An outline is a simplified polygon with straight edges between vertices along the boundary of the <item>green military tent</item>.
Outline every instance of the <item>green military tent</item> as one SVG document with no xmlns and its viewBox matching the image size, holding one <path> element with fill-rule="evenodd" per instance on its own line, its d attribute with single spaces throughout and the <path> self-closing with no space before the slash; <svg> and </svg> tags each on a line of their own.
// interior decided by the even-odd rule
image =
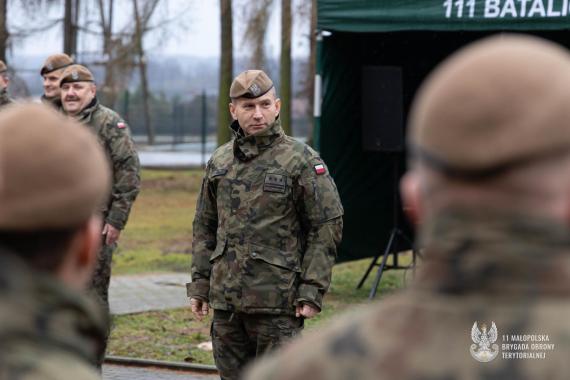
<svg viewBox="0 0 570 380">
<path fill-rule="evenodd" d="M 370 151 L 363 148 L 363 128 L 364 113 L 377 111 L 367 103 L 362 93 L 367 81 L 365 68 L 374 67 L 398 68 L 400 82 L 401 124 L 405 126 L 407 112 L 416 90 L 430 71 L 447 56 L 465 44 L 490 34 L 501 32 L 517 32 L 530 33 L 550 39 L 566 46 L 570 45 L 570 0 L 318 0 L 318 27 L 316 96 L 314 141 L 337 183 L 345 209 L 345 226 L 339 261 L 346 261 L 375 255 L 386 246 L 394 223 L 392 212 L 395 185 L 405 165 L 404 152 Z M 374 127 L 385 130 L 397 127 L 385 122 Z M 398 211 L 404 233 L 412 234 Z M 394 163 L 398 163 L 397 176 L 393 176 Z M 404 243 L 396 249 L 406 248 Z"/>
</svg>

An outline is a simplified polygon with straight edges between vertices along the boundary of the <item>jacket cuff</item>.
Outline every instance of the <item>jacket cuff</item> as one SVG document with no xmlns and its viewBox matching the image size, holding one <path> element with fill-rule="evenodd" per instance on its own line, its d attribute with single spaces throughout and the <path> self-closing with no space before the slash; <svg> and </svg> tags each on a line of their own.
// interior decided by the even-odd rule
<svg viewBox="0 0 570 380">
<path fill-rule="evenodd" d="M 186 282 L 187 297 L 192 298 L 190 297 L 202 299 L 204 301 L 208 301 L 209 290 L 210 286 L 209 285 L 209 281 L 205 280 L 200 280 L 187 283 Z"/>
<path fill-rule="evenodd" d="M 323 296 L 317 287 L 312 285 L 301 284 L 298 289 L 297 302 L 307 302 L 312 304 L 320 310 L 322 309 L 322 298 Z"/>
<path fill-rule="evenodd" d="M 105 222 L 111 225 L 120 230 L 124 229 L 126 222 L 127 217 L 122 212 L 118 212 L 114 210 L 111 209 L 105 219 Z"/>
</svg>

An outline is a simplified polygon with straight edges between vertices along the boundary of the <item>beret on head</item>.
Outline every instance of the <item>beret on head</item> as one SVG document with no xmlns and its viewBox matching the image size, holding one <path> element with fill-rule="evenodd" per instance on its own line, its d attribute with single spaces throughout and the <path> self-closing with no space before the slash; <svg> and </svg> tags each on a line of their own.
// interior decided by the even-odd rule
<svg viewBox="0 0 570 380">
<path fill-rule="evenodd" d="M 81 82 L 94 82 L 94 78 L 91 72 L 85 66 L 77 64 L 73 64 L 65 69 L 61 76 L 60 83 L 60 88 L 64 83 Z"/>
<path fill-rule="evenodd" d="M 42 76 L 46 74 L 69 66 L 73 64 L 72 58 L 66 54 L 55 54 L 49 56 L 44 63 L 41 69 L 40 74 Z"/>
<path fill-rule="evenodd" d="M 261 96 L 268 92 L 273 87 L 273 83 L 266 73 L 261 70 L 247 70 L 236 76 L 231 85 L 230 90 L 230 98 L 234 99 L 242 97 L 249 98 L 256 98 Z"/>
<path fill-rule="evenodd" d="M 7 71 L 7 67 L 4 61 L 0 60 L 0 74 L 3 73 L 5 73 Z"/>
<path fill-rule="evenodd" d="M 29 103 L 9 105 L 0 112 L 0 230 L 31 230 L 73 227 L 79 225 L 100 209 L 110 190 L 110 172 L 105 155 L 96 138 L 89 130 L 77 122 L 60 114 L 46 105 Z"/>
<path fill-rule="evenodd" d="M 450 172 L 473 174 L 497 171 L 547 155 L 570 149 L 570 55 L 564 48 L 546 40 L 524 35 L 499 35 L 484 39 L 467 46 L 450 57 L 431 74 L 420 90 L 413 104 L 409 120 L 408 143 L 420 160 Z"/>
</svg>

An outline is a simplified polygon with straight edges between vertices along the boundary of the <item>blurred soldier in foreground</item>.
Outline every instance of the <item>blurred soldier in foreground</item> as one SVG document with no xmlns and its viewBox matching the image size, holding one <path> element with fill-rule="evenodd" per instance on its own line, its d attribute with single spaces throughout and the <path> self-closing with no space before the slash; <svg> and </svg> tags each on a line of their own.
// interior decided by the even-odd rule
<svg viewBox="0 0 570 380">
<path fill-rule="evenodd" d="M 343 211 L 336 187 L 323 162 L 311 148 L 285 135 L 279 120 L 280 103 L 270 78 L 261 70 L 248 70 L 235 77 L 230 89 L 233 140 L 217 149 L 209 161 L 198 202 L 193 228 L 192 282 L 187 284 L 192 310 L 199 319 L 208 314 L 209 306 L 215 310 L 211 329 L 215 362 L 223 379 L 236 379 L 247 362 L 294 336 L 303 328 L 303 318 L 310 318 L 321 311 L 323 296 L 328 289 L 337 247 L 341 239 Z"/>
<path fill-rule="evenodd" d="M 9 105 L 0 114 L 0 373 L 0 379 L 40 380 L 45 379 L 77 380 L 99 379 L 95 361 L 102 350 L 107 321 L 99 305 L 83 296 L 83 291 L 90 282 L 100 243 L 100 224 L 99 207 L 109 193 L 110 175 L 104 154 L 93 136 L 75 122 L 40 104 Z"/>
<path fill-rule="evenodd" d="M 402 181 L 403 196 L 415 219 L 420 221 L 421 244 L 425 249 L 425 261 L 415 284 L 403 293 L 351 314 L 330 326 L 287 347 L 284 352 L 262 363 L 250 373 L 249 379 L 566 379 L 570 370 L 570 214 L 570 56 L 566 50 L 550 42 L 531 37 L 506 35 L 487 39 L 469 46 L 450 58 L 433 73 L 418 95 L 410 116 L 409 147 L 412 152 L 412 168 Z"/>
<path fill-rule="evenodd" d="M 61 92 L 59 84 L 62 74 L 67 67 L 73 64 L 73 59 L 66 54 L 55 54 L 49 56 L 42 67 L 40 73 L 43 79 L 43 83 L 44 93 L 41 98 L 42 102 L 53 106 L 58 110 L 62 110 L 61 97 Z"/>
<path fill-rule="evenodd" d="M 13 100 L 9 97 L 8 93 L 8 89 L 10 81 L 8 74 L 8 69 L 5 63 L 0 59 L 0 107 L 13 103 Z"/>
<path fill-rule="evenodd" d="M 139 192 L 140 186 L 139 172 L 140 168 L 138 156 L 127 125 L 123 119 L 114 111 L 101 105 L 96 98 L 96 89 L 93 76 L 86 67 L 79 65 L 72 65 L 65 70 L 60 81 L 62 107 L 66 114 L 86 125 L 97 137 L 101 145 L 105 150 L 112 169 L 112 189 L 109 201 L 102 210 L 104 220 L 102 224 L 103 246 L 99 254 L 99 262 L 93 280 L 93 287 L 106 308 L 108 308 L 108 291 L 111 273 L 112 256 L 117 244 L 121 231 L 125 226 L 132 206 Z M 84 173 L 87 178 L 90 173 Z"/>
</svg>

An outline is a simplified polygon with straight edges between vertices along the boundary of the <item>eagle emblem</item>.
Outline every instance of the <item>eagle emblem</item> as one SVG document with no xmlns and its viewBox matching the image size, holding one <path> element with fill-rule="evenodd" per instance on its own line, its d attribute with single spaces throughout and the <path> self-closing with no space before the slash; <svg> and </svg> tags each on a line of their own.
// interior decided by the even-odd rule
<svg viewBox="0 0 570 380">
<path fill-rule="evenodd" d="M 481 362 L 488 362 L 493 360 L 498 355 L 499 349 L 498 344 L 494 344 L 497 339 L 498 334 L 495 322 L 492 322 L 491 328 L 487 331 L 487 325 L 483 323 L 480 331 L 476 322 L 474 322 L 471 331 L 471 338 L 474 343 L 470 347 L 470 352 L 473 358 Z"/>
</svg>

